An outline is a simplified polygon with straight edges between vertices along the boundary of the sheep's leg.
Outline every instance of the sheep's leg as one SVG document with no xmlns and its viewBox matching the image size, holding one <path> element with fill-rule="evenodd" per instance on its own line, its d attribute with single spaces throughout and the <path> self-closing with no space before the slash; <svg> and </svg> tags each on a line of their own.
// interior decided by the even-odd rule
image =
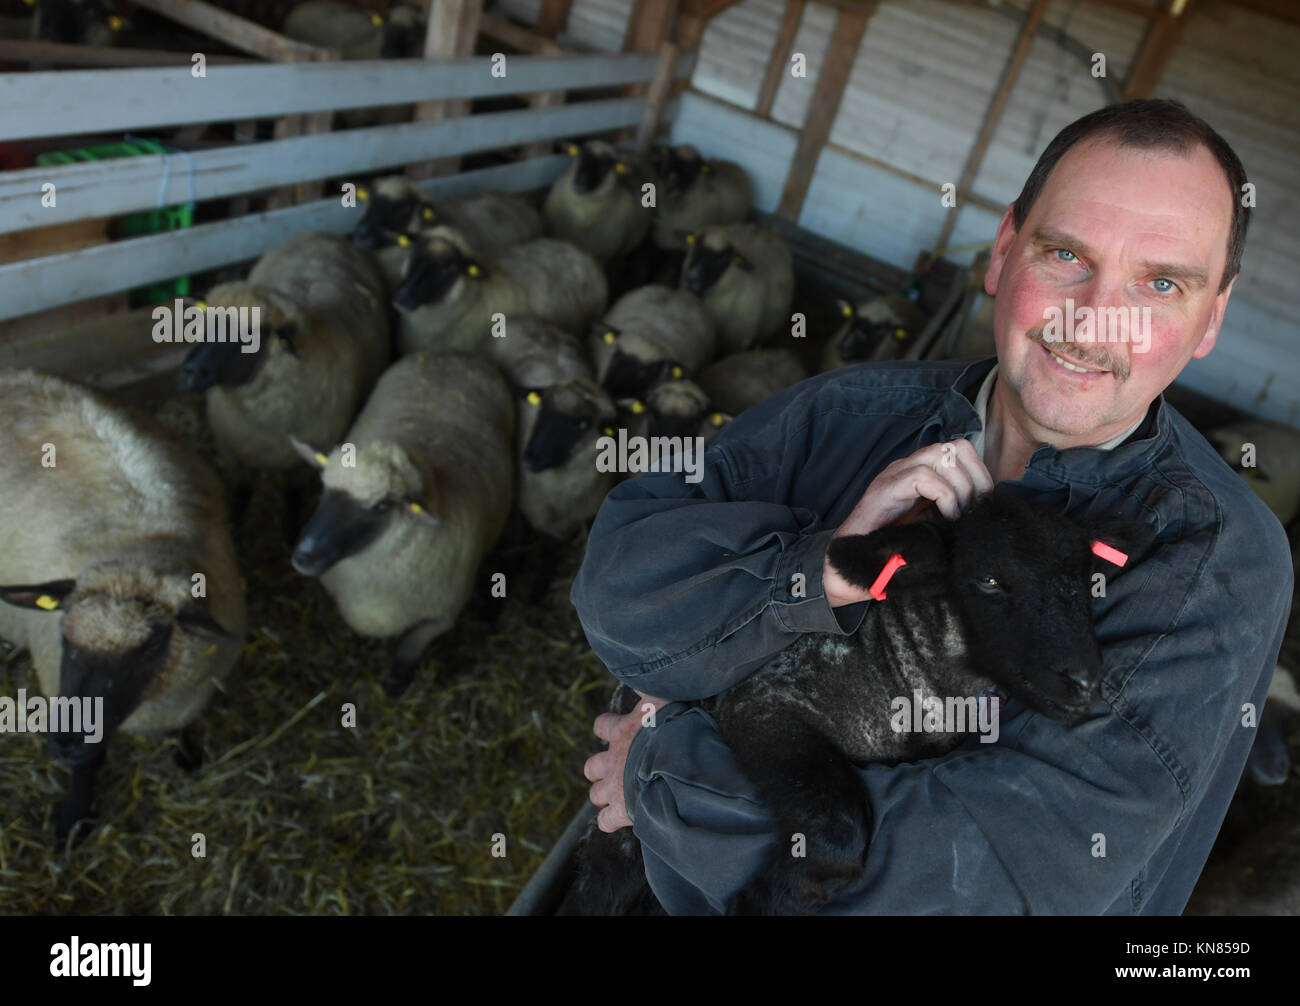
<svg viewBox="0 0 1300 1006">
<path fill-rule="evenodd" d="M 70 782 L 64 798 L 56 807 L 56 839 L 63 845 L 79 822 L 94 819 L 92 807 L 96 777 L 105 760 L 106 753 L 101 744 L 93 755 L 72 764 Z M 79 844 L 89 829 L 79 832 L 74 844 Z"/>
<path fill-rule="evenodd" d="M 410 685 L 425 649 L 438 636 L 450 628 L 453 620 L 445 618 L 427 619 L 415 624 L 402 635 L 395 649 L 389 673 L 384 682 L 384 689 L 387 697 L 394 700 L 400 697 Z"/>
<path fill-rule="evenodd" d="M 729 914 L 816 914 L 863 873 L 872 816 L 867 796 L 851 762 L 816 729 L 790 714 L 746 723 L 744 730 L 723 731 L 724 738 L 737 756 L 741 769 L 756 785 L 781 825 L 781 843 L 767 868 L 732 901 Z"/>
</svg>

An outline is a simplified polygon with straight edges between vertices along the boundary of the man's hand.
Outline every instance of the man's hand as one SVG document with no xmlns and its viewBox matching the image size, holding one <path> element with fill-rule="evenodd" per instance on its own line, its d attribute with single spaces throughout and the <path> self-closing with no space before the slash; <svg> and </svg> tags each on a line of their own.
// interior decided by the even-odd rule
<svg viewBox="0 0 1300 1006">
<path fill-rule="evenodd" d="M 887 465 L 867 488 L 853 510 L 832 537 L 865 534 L 913 515 L 933 502 L 945 518 L 955 520 L 977 497 L 993 491 L 993 479 L 974 448 L 964 437 L 949 442 L 932 444 Z M 869 593 L 850 584 L 824 558 L 823 587 L 832 608 L 867 600 Z"/>
<path fill-rule="evenodd" d="M 584 776 L 593 783 L 590 789 L 590 801 L 601 809 L 596 820 L 601 831 L 612 832 L 632 824 L 626 811 L 623 781 L 625 763 L 630 746 L 648 711 L 645 706 L 650 705 L 656 711 L 669 702 L 637 692 L 641 700 L 632 711 L 625 715 L 605 712 L 594 721 L 594 732 L 597 737 L 608 742 L 608 749 L 589 758 L 584 765 Z"/>
</svg>

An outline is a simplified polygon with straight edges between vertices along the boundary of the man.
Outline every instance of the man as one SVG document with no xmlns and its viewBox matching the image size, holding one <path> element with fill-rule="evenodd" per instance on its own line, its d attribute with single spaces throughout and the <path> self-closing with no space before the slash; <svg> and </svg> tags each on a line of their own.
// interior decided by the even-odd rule
<svg viewBox="0 0 1300 1006">
<path fill-rule="evenodd" d="M 1261 709 L 1293 594 L 1287 539 L 1276 518 L 1161 395 L 1190 359 L 1213 349 L 1239 266 L 1248 220 L 1239 198 L 1245 178 L 1240 161 L 1218 134 L 1176 102 L 1150 99 L 1102 109 L 1066 127 L 1050 144 L 998 229 L 985 284 L 995 302 L 996 361 L 897 362 L 848 368 L 805 382 L 741 416 L 710 445 L 704 481 L 692 486 L 673 473 L 649 473 L 615 488 L 597 517 L 572 595 L 592 647 L 617 676 L 660 706 L 653 726 L 641 727 L 643 711 L 596 721 L 609 750 L 590 759 L 585 771 L 606 832 L 635 822 L 652 888 L 670 913 L 718 913 L 776 849 L 791 849 L 705 712 L 678 702 L 709 696 L 744 678 L 802 632 L 852 633 L 871 604 L 825 561 L 829 540 L 889 525 L 929 499 L 950 520 L 996 483 L 1082 520 L 1115 513 L 1151 525 L 1154 543 L 1093 602 L 1106 671 L 1095 713 L 1074 728 L 1008 704 L 995 745 L 972 740 L 945 757 L 859 771 L 875 818 L 865 873 L 830 909 L 837 913 L 1001 913 L 1180 914 L 1211 848 L 1252 744 L 1250 708 Z M 1072 342 L 1044 335 L 1071 301 L 1076 312 L 1136 307 L 1150 322 L 1127 341 Z"/>
</svg>

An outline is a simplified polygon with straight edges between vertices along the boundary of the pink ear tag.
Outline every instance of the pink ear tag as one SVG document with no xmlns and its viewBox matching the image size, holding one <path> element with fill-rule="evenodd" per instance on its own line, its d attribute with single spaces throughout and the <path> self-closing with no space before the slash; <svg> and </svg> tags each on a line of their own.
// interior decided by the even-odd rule
<svg viewBox="0 0 1300 1006">
<path fill-rule="evenodd" d="M 1128 560 L 1128 556 L 1124 553 L 1098 540 L 1092 541 L 1092 550 L 1094 554 L 1118 566 L 1124 566 Z"/>
<path fill-rule="evenodd" d="M 899 553 L 895 553 L 889 559 L 876 579 L 869 588 L 869 592 L 875 600 L 882 601 L 886 599 L 884 588 L 898 568 L 905 566 L 906 562 Z"/>
</svg>

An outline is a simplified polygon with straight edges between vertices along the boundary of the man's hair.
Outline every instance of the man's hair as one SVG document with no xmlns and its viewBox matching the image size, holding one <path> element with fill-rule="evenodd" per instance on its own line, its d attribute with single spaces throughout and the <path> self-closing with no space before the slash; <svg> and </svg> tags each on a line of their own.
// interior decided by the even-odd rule
<svg viewBox="0 0 1300 1006">
<path fill-rule="evenodd" d="M 1250 216 L 1241 202 L 1242 188 L 1246 181 L 1245 169 L 1230 145 L 1204 120 L 1192 113 L 1179 101 L 1164 99 L 1143 99 L 1104 107 L 1084 116 L 1063 128 L 1043 151 L 1013 205 L 1013 219 L 1017 232 L 1021 229 L 1056 164 L 1069 149 L 1082 140 L 1102 136 L 1114 137 L 1122 146 L 1169 150 L 1188 156 L 1198 144 L 1206 147 L 1224 170 L 1231 192 L 1233 212 L 1225 271 L 1219 289 L 1220 294 L 1239 272 Z"/>
</svg>

